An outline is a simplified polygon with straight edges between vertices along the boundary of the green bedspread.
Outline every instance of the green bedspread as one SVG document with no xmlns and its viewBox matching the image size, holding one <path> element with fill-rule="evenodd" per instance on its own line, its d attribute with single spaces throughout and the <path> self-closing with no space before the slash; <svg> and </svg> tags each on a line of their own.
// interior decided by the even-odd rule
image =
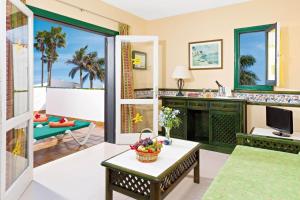
<svg viewBox="0 0 300 200">
<path fill-rule="evenodd" d="M 300 159 L 299 155 L 250 147 L 242 146 L 237 146 L 223 168 L 216 177 L 203 198 L 205 200 L 300 200 Z"/>
<path fill-rule="evenodd" d="M 75 126 L 69 127 L 68 127 L 50 128 L 49 126 L 45 126 L 40 128 L 34 128 L 34 139 L 38 140 L 43 139 L 65 133 L 66 130 L 71 130 L 71 131 L 79 129 L 86 127 L 88 127 L 90 124 L 90 122 L 78 120 L 75 121 Z"/>
</svg>

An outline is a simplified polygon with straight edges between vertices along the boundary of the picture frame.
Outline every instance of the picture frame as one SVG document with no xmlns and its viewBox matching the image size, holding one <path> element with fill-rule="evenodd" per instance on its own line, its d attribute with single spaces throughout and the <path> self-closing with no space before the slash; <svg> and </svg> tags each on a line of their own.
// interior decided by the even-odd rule
<svg viewBox="0 0 300 200">
<path fill-rule="evenodd" d="M 133 68 L 133 69 L 140 70 L 146 70 L 147 68 L 147 54 L 145 52 L 137 51 L 133 50 L 135 51 L 132 51 Z M 138 61 L 141 63 L 136 63 Z M 139 60 L 136 60 L 137 59 Z"/>
<path fill-rule="evenodd" d="M 223 40 L 221 39 L 217 39 L 215 40 L 208 40 L 204 41 L 190 42 L 188 46 L 189 50 L 189 70 L 199 70 L 218 69 L 222 69 L 223 67 Z"/>
</svg>

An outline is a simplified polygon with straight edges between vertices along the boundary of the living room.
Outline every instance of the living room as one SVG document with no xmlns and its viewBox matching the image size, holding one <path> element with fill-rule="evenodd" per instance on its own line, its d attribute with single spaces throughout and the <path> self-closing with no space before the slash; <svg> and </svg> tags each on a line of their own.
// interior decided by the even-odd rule
<svg viewBox="0 0 300 200">
<path fill-rule="evenodd" d="M 1 4 L 1 28 L 1 44 L 1 73 L 1 143 L 0 199 L 133 199 L 203 199 L 207 200 L 248 199 L 299 199 L 300 174 L 297 169 L 300 165 L 300 89 L 298 74 L 298 52 L 300 27 L 299 14 L 300 3 L 296 0 L 221 0 L 157 1 L 107 0 L 3 0 Z"/>
</svg>

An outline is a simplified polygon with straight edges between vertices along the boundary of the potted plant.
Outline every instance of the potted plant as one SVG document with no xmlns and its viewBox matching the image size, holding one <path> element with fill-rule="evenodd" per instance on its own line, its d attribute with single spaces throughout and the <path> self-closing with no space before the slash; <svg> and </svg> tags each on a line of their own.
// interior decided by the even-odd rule
<svg viewBox="0 0 300 200">
<path fill-rule="evenodd" d="M 181 111 L 167 107 L 162 107 L 160 112 L 159 121 L 159 125 L 165 128 L 165 137 L 167 138 L 164 143 L 167 145 L 171 145 L 172 141 L 170 137 L 170 132 L 172 128 L 178 128 L 181 123 L 181 121 L 179 117 L 177 116 L 181 113 L 179 112 Z"/>
</svg>

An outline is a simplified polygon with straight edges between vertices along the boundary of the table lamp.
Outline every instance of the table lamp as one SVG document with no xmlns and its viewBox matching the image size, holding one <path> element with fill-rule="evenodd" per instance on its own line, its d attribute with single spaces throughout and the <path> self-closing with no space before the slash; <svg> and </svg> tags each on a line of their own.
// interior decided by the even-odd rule
<svg viewBox="0 0 300 200">
<path fill-rule="evenodd" d="M 190 79 L 191 77 L 191 76 L 190 72 L 186 66 L 176 66 L 175 69 L 172 74 L 172 78 L 177 80 L 178 92 L 176 95 L 177 96 L 184 96 L 182 92 L 182 90 L 184 86 L 184 80 L 186 79 Z"/>
</svg>

